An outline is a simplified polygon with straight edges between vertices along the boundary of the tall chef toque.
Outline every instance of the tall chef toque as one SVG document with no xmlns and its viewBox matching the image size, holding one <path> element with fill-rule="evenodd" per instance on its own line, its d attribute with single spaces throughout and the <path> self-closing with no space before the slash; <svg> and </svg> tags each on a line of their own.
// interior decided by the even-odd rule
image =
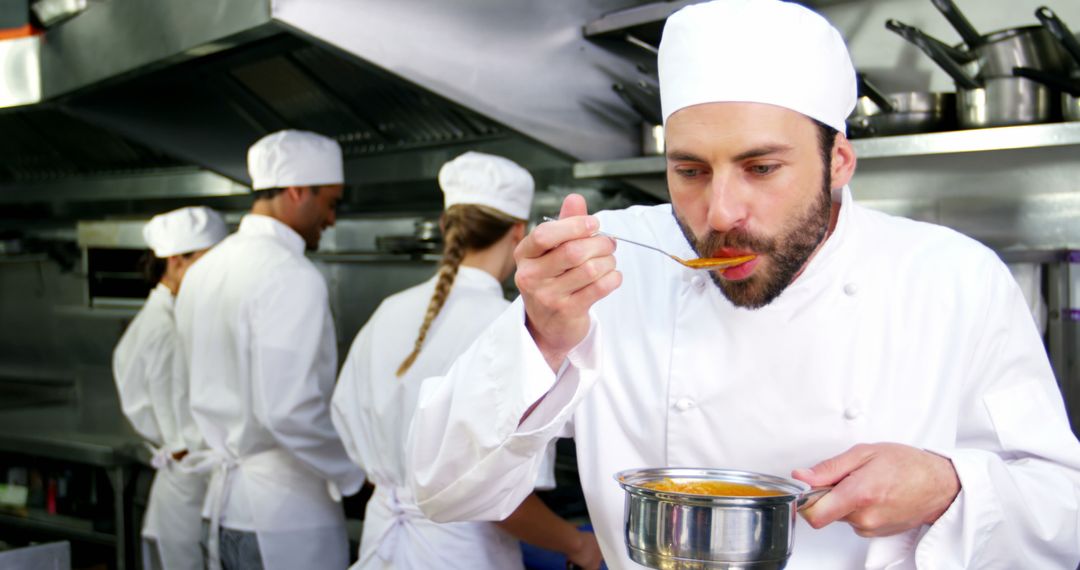
<svg viewBox="0 0 1080 570">
<path fill-rule="evenodd" d="M 801 6 L 776 0 L 716 0 L 682 8 L 667 19 L 659 49 L 658 62 L 663 115 L 665 123 L 672 114 L 685 107 L 712 102 L 757 102 L 784 107 L 819 121 L 841 132 L 846 132 L 845 120 L 854 108 L 856 97 L 855 71 L 843 38 L 824 18 Z"/>
<path fill-rule="evenodd" d="M 156 257 L 162 258 L 189 253 L 208 248 L 220 242 L 227 234 L 226 226 L 220 215 L 211 208 L 201 207 L 187 207 L 154 216 L 143 228 L 143 238 Z"/>
<path fill-rule="evenodd" d="M 251 146 L 248 152 L 248 167 L 252 182 L 252 189 L 256 191 L 294 186 L 313 186 L 343 184 L 344 178 L 341 146 L 332 139 L 312 132 L 296 130 L 283 130 L 264 136 Z"/>
<path fill-rule="evenodd" d="M 444 164 L 439 172 L 438 179 L 444 194 L 446 208 L 459 204 L 481 205 L 493 208 L 512 217 L 523 220 L 528 220 L 534 189 L 534 181 L 529 172 L 512 161 L 499 156 L 469 151 Z"/>
</svg>

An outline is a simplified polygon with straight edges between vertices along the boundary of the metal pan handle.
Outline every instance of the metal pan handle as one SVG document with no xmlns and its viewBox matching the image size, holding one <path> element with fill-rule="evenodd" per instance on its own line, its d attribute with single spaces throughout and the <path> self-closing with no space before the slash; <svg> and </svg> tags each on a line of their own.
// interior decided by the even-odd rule
<svg viewBox="0 0 1080 570">
<path fill-rule="evenodd" d="M 1035 15 L 1047 30 L 1051 33 L 1073 58 L 1076 62 L 1080 63 L 1080 42 L 1076 38 L 1068 27 L 1050 8 L 1043 6 L 1036 10 Z"/>
<path fill-rule="evenodd" d="M 900 35 L 918 47 L 940 66 L 956 83 L 958 87 L 969 90 L 981 88 L 979 82 L 967 74 L 960 64 L 952 58 L 938 45 L 919 30 L 891 18 L 885 23 L 888 29 Z"/>
<path fill-rule="evenodd" d="M 933 4 L 945 17 L 958 33 L 972 51 L 982 46 L 985 42 L 982 36 L 959 10 L 952 0 L 932 0 Z"/>
<path fill-rule="evenodd" d="M 814 505 L 822 497 L 832 490 L 834 486 L 826 486 L 813 489 L 799 497 L 797 504 L 797 510 L 801 511 Z"/>
</svg>

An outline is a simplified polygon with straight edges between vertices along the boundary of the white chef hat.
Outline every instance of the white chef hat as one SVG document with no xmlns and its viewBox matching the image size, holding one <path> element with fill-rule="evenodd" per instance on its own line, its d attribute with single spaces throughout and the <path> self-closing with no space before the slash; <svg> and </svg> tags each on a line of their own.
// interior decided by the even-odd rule
<svg viewBox="0 0 1080 570">
<path fill-rule="evenodd" d="M 343 184 L 344 178 L 341 146 L 334 140 L 312 132 L 296 130 L 282 130 L 262 137 L 248 149 L 248 167 L 254 191 L 295 186 L 311 186 Z"/>
<path fill-rule="evenodd" d="M 223 239 L 227 234 L 226 226 L 221 216 L 215 211 L 207 207 L 198 206 L 182 208 L 154 216 L 143 228 L 143 238 L 156 257 L 162 258 L 189 253 L 211 247 Z"/>
<path fill-rule="evenodd" d="M 444 194 L 445 209 L 456 204 L 467 204 L 488 206 L 515 218 L 528 220 L 534 191 L 534 181 L 529 172 L 509 159 L 479 152 L 469 151 L 444 164 L 439 171 L 438 180 Z"/>
<path fill-rule="evenodd" d="M 658 55 L 660 88 L 664 121 L 681 108 L 709 102 L 757 102 L 783 107 L 817 120 L 841 132 L 845 132 L 845 121 L 857 101 L 855 72 L 844 41 L 838 31 L 821 16 L 802 6 L 776 0 L 716 0 L 686 7 L 667 18 Z"/>
</svg>

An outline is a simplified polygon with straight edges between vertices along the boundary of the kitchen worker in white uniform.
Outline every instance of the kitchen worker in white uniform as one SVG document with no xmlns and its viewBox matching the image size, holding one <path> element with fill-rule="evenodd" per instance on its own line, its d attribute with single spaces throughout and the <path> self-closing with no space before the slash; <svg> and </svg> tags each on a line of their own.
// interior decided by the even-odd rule
<svg viewBox="0 0 1080 570">
<path fill-rule="evenodd" d="M 177 464 L 188 452 L 201 448 L 201 439 L 188 408 L 188 383 L 173 313 L 174 300 L 187 271 L 198 259 L 228 234 L 225 223 L 214 210 L 204 207 L 186 207 L 153 217 L 143 228 L 143 237 L 149 248 L 146 271 L 148 279 L 155 284 L 142 308 L 128 327 L 114 351 L 113 369 L 123 413 L 152 449 L 152 465 L 157 470 L 150 491 L 143 529 L 143 566 L 149 569 L 198 570 L 204 567 L 199 545 L 201 530 L 200 515 L 207 485 L 206 475 L 184 473 Z"/>
<path fill-rule="evenodd" d="M 367 505 L 357 570 L 446 568 L 504 570 L 523 569 L 521 548 L 516 537 L 546 549 L 562 552 L 581 567 L 597 568 L 601 560 L 595 535 L 578 530 L 552 512 L 533 494 L 503 523 L 481 522 L 433 523 L 418 511 L 408 488 L 404 447 L 422 380 L 445 373 L 453 361 L 508 305 L 500 285 L 514 270 L 513 250 L 523 237 L 534 191 L 534 179 L 525 169 L 503 157 L 469 151 L 443 165 L 437 176 L 445 197 L 445 210 L 441 217 L 444 239 L 443 254 L 436 277 L 385 299 L 358 334 L 342 368 L 332 402 L 332 418 L 348 452 L 375 485 L 375 493 Z M 541 483 L 553 487 L 550 464 Z"/>
<path fill-rule="evenodd" d="M 826 20 L 801 6 L 774 0 L 723 0 L 686 7 L 667 19 L 658 57 L 671 204 L 588 215 L 580 195 L 565 199 L 559 221 L 541 224 L 516 249 L 516 280 L 522 295 L 453 366 L 447 376 L 424 383 L 410 438 L 413 485 L 419 508 L 434 520 L 499 519 L 529 493 L 543 448 L 552 437 L 574 434 L 582 486 L 606 561 L 613 568 L 634 568 L 623 542 L 623 493 L 611 476 L 622 469 L 667 466 L 724 467 L 795 477 L 814 486 L 836 486 L 800 517 L 789 569 L 936 568 L 1075 568 L 1080 557 L 1080 446 L 1071 431 L 1044 349 L 1016 283 L 992 251 L 949 229 L 886 215 L 858 205 L 847 186 L 857 161 L 843 124 L 855 101 L 855 74 L 841 36 Z M 595 235 L 600 230 L 655 245 L 684 258 L 755 255 L 755 259 L 719 272 L 689 270 L 653 252 Z"/>
<path fill-rule="evenodd" d="M 335 222 L 335 208 L 343 192 L 342 153 L 336 141 L 305 131 L 285 130 L 265 136 L 249 149 L 248 164 L 256 197 L 251 212 L 242 219 L 238 230 L 199 262 L 177 300 L 176 319 L 190 367 L 192 414 L 209 448 L 209 453 L 192 455 L 183 462 L 188 469 L 213 471 L 205 507 L 208 567 L 282 569 L 314 568 L 343 569 L 348 565 L 348 545 L 340 496 L 357 492 L 364 474 L 350 461 L 330 420 L 329 403 L 336 377 L 336 342 L 326 283 L 304 252 L 317 249 L 322 230 Z"/>
</svg>

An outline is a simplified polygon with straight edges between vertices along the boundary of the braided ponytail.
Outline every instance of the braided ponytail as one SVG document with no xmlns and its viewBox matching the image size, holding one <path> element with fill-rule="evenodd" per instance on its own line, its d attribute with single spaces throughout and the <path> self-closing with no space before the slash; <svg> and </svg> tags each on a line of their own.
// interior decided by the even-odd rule
<svg viewBox="0 0 1080 570">
<path fill-rule="evenodd" d="M 430 327 L 446 302 L 462 261 L 469 251 L 486 249 L 498 241 L 517 223 L 522 222 L 497 210 L 483 206 L 458 204 L 449 208 L 443 213 L 444 235 L 443 255 L 439 265 L 436 285 L 412 351 L 399 366 L 396 374 L 399 378 L 412 366 L 419 354 Z"/>
</svg>

